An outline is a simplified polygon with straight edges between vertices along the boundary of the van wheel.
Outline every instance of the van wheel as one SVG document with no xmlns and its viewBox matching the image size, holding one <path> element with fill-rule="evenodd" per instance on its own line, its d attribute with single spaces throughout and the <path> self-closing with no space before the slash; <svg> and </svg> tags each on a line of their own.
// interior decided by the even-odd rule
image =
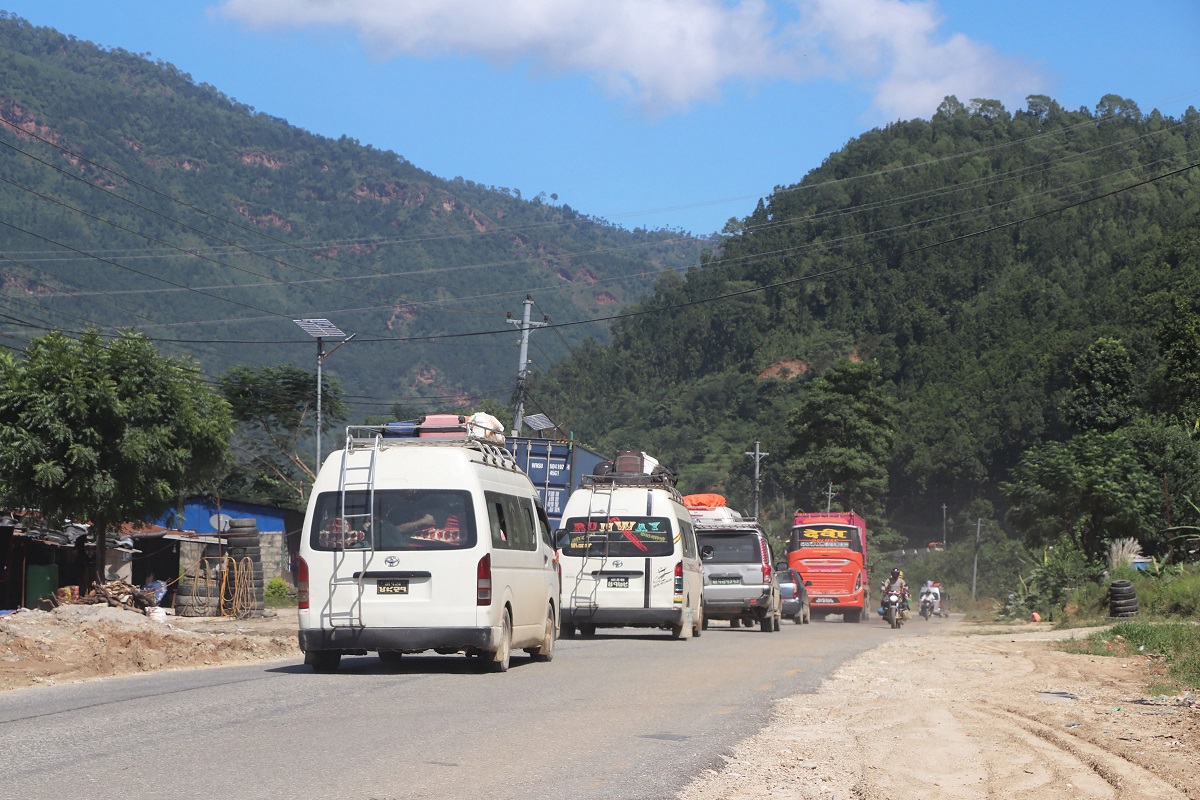
<svg viewBox="0 0 1200 800">
<path fill-rule="evenodd" d="M 323 651 L 310 651 L 305 654 L 305 663 L 311 666 L 316 673 L 331 673 L 336 672 L 339 666 L 341 657 L 341 653 L 336 651 Z"/>
<path fill-rule="evenodd" d="M 565 624 L 561 626 L 560 633 L 560 638 L 573 639 L 576 635 L 576 628 L 574 624 Z"/>
<path fill-rule="evenodd" d="M 776 629 L 773 615 L 765 614 L 760 618 L 760 632 L 772 632 Z"/>
<path fill-rule="evenodd" d="M 730 628 L 736 628 L 740 627 L 740 618 L 734 618 L 730 620 Z"/>
<path fill-rule="evenodd" d="M 593 638 L 596 634 L 596 625 L 592 624 L 583 624 L 578 627 L 583 638 Z"/>
<path fill-rule="evenodd" d="M 697 638 L 701 636 L 703 630 L 707 629 L 707 620 L 703 619 L 703 613 L 701 609 L 693 618 L 694 622 L 692 629 L 692 637 Z M 700 616 L 700 620 L 696 620 L 696 616 Z"/>
<path fill-rule="evenodd" d="M 510 615 L 506 608 L 503 616 L 500 636 L 500 640 L 489 664 L 490 670 L 494 672 L 506 672 L 510 665 L 512 636 L 512 625 Z"/>
<path fill-rule="evenodd" d="M 545 632 L 543 641 L 540 647 L 532 648 L 526 648 L 525 651 L 534 661 L 547 662 L 551 661 L 553 657 L 553 649 L 555 638 L 555 621 L 553 608 L 551 607 L 548 613 Z"/>
<path fill-rule="evenodd" d="M 690 634 L 690 627 L 682 623 L 681 623 L 676 625 L 671 625 L 671 638 L 674 640 L 684 640 L 691 637 L 689 636 L 685 636 L 685 631 Z"/>
<path fill-rule="evenodd" d="M 779 616 L 773 616 L 773 631 L 777 632 L 781 630 L 781 620 Z"/>
<path fill-rule="evenodd" d="M 707 630 L 709 627 L 709 621 L 707 617 L 703 617 L 701 625 L 702 630 Z"/>
</svg>

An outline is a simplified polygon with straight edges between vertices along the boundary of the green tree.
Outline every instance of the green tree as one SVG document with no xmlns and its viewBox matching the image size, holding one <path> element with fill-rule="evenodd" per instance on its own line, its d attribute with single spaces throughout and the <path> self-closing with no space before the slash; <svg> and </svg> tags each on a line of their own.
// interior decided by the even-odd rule
<svg viewBox="0 0 1200 800">
<path fill-rule="evenodd" d="M 838 505 L 855 510 L 873 522 L 883 520 L 883 501 L 888 489 L 888 462 L 893 441 L 893 400 L 883 386 L 879 364 L 875 362 L 855 362 L 841 359 L 823 375 L 812 382 L 808 395 L 787 420 L 787 430 L 791 435 L 784 470 L 801 495 L 817 499 L 831 481 L 838 493 Z"/>
<path fill-rule="evenodd" d="M 52 526 L 70 519 L 90 522 L 97 538 L 97 565 L 105 564 L 105 533 L 121 524 L 157 517 L 180 495 L 222 474 L 229 464 L 230 409 L 223 399 L 204 385 L 194 364 L 162 356 L 145 337 L 128 331 L 106 346 L 98 332 L 88 331 L 77 339 L 55 332 L 31 341 L 24 360 L 0 354 L 0 499 L 9 506 L 38 510 Z"/>
<path fill-rule="evenodd" d="M 1134 390 L 1134 368 L 1128 353 L 1120 341 L 1110 338 L 1099 338 L 1091 345 L 1088 350 L 1076 359 L 1070 370 L 1072 386 L 1064 405 L 1064 412 L 1068 422 L 1075 431 L 1111 432 L 1128 424 L 1135 415 L 1134 406 L 1131 402 Z"/>
<path fill-rule="evenodd" d="M 238 462 L 222 485 L 222 493 L 253 501 L 273 503 L 296 509 L 304 507 L 317 469 L 301 453 L 313 435 L 316 400 L 316 382 L 313 374 L 292 365 L 259 367 L 236 366 L 220 376 L 220 389 L 232 411 L 238 434 L 232 445 Z M 322 434 L 328 431 L 347 415 L 340 383 L 323 375 L 322 398 Z"/>
<path fill-rule="evenodd" d="M 1065 442 L 1054 442 L 1028 451 L 1013 472 L 1013 480 L 1000 487 L 1011 504 L 1007 519 L 1022 533 L 1029 547 L 1040 548 L 1055 542 L 1064 534 L 1090 561 L 1101 558 L 1110 539 L 1128 537 L 1141 539 L 1153 534 L 1158 493 L 1155 478 L 1146 470 L 1128 437 L 1119 433 L 1086 433 Z"/>
</svg>

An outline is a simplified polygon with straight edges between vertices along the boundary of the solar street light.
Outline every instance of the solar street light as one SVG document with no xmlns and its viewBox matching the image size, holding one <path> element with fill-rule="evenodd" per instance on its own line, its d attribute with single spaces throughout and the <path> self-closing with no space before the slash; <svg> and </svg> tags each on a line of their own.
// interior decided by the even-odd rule
<svg viewBox="0 0 1200 800">
<path fill-rule="evenodd" d="M 322 454 L 321 440 L 322 420 L 322 370 L 325 357 L 353 338 L 356 334 L 348 336 L 328 319 L 297 319 L 292 321 L 317 341 L 317 382 L 316 405 L 316 461 L 314 467 L 314 476 L 320 470 Z M 324 351 L 324 339 L 337 337 L 345 337 L 329 351 Z"/>
</svg>

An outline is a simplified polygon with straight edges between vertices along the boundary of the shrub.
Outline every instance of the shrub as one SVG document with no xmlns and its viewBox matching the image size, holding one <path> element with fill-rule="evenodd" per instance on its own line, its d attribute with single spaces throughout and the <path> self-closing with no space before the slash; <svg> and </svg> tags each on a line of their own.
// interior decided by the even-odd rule
<svg viewBox="0 0 1200 800">
<path fill-rule="evenodd" d="M 269 580 L 265 586 L 264 593 L 266 597 L 276 599 L 287 599 L 290 590 L 286 581 L 279 577 L 274 577 Z"/>
</svg>

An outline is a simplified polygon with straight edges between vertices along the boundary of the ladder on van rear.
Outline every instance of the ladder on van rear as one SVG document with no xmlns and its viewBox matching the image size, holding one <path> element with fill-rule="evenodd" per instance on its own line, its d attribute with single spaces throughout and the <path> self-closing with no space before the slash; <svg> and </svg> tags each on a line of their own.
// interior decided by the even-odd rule
<svg viewBox="0 0 1200 800">
<path fill-rule="evenodd" d="M 367 531 L 364 548 L 346 549 L 344 540 L 341 548 L 333 550 L 334 568 L 331 572 L 328 587 L 328 618 L 330 627 L 362 627 L 362 605 L 367 568 L 375 553 L 377 524 L 375 517 L 375 498 L 376 474 L 382 443 L 382 432 L 377 432 L 371 436 L 356 436 L 352 425 L 347 430 L 346 444 L 343 450 L 339 479 L 339 515 L 343 531 L 362 530 Z M 346 514 L 346 495 L 353 492 L 366 492 L 366 512 Z M 343 576 L 342 571 L 352 559 L 361 558 L 362 562 L 349 578 Z M 369 453 L 365 464 L 352 464 L 351 454 L 364 451 Z M 334 601 L 345 598 L 348 592 L 350 596 L 348 605 Z M 338 610 L 344 604 L 344 610 Z"/>
</svg>

